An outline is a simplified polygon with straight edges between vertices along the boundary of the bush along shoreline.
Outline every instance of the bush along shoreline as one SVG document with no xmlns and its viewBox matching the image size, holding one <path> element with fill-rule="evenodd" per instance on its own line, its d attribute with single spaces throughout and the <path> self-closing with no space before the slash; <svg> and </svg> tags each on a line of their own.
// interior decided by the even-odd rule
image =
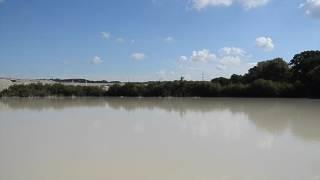
<svg viewBox="0 0 320 180">
<path fill-rule="evenodd" d="M 8 89 L 4 90 L 0 93 L 0 97 L 70 97 L 74 96 L 79 97 L 88 97 L 86 96 L 98 97 L 105 96 L 106 91 L 99 87 L 91 86 L 76 86 L 57 84 L 51 84 L 53 85 L 45 84 L 30 84 L 26 85 L 14 85 L 9 87 Z"/>
<path fill-rule="evenodd" d="M 296 98 L 320 98 L 320 51 L 305 51 L 294 56 L 292 60 L 288 63 L 281 58 L 277 58 L 270 60 L 260 62 L 243 75 L 233 75 L 229 78 L 225 78 L 221 77 L 213 79 L 210 81 L 186 81 L 183 77 L 179 80 L 175 81 L 135 83 L 127 83 L 123 85 L 115 84 L 109 87 L 108 92 L 101 87 L 89 86 L 68 86 L 60 84 L 46 85 L 41 84 L 19 85 L 14 85 L 5 90 L 0 93 L 0 97 L 45 97 L 49 96 L 68 97 L 74 96 L 79 97 L 92 97 L 115 96 L 140 97 L 166 97 L 170 96 L 175 97 L 273 97 Z"/>
</svg>

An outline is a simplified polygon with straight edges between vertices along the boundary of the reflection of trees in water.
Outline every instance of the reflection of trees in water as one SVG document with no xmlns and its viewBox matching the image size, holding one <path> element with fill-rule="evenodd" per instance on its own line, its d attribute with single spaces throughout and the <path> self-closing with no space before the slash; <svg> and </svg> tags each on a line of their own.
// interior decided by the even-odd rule
<svg viewBox="0 0 320 180">
<path fill-rule="evenodd" d="M 286 129 L 290 129 L 292 133 L 298 136 L 308 140 L 320 140 L 320 130 L 319 132 L 320 124 L 320 101 L 313 100 L 293 99 L 291 100 L 285 99 L 283 100 L 266 100 L 262 103 L 258 101 L 245 104 L 242 105 L 243 109 L 232 109 L 232 111 L 241 111 L 248 114 L 249 119 L 259 128 L 264 129 L 270 132 L 275 133 L 280 133 L 286 130 Z"/>
<path fill-rule="evenodd" d="M 113 109 L 123 109 L 127 111 L 133 111 L 139 109 L 145 109 L 149 110 L 160 109 L 169 112 L 177 112 L 182 116 L 189 112 L 196 112 L 203 113 L 217 111 L 229 110 L 233 113 L 245 113 L 253 123 L 259 128 L 274 133 L 279 133 L 283 132 L 287 129 L 289 129 L 297 136 L 310 140 L 320 140 L 320 100 L 290 99 L 246 99 L 224 98 L 205 98 L 201 99 L 187 98 L 130 98 L 83 98 L 75 99 L 2 99 L 0 108 L 4 106 L 14 109 L 21 109 L 44 110 L 50 108 L 57 109 L 61 109 L 73 107 L 103 107 L 107 105 Z"/>
<path fill-rule="evenodd" d="M 197 112 L 204 113 L 213 111 L 217 111 L 229 109 L 230 108 L 223 103 L 230 101 L 228 99 L 202 98 L 204 99 L 188 98 L 144 98 L 140 99 L 130 98 L 124 98 L 122 99 L 109 99 L 107 102 L 110 107 L 116 109 L 122 108 L 128 111 L 133 111 L 137 109 L 147 109 L 151 110 L 156 109 L 160 109 L 164 110 L 168 112 L 179 112 L 182 116 L 188 112 Z"/>
<path fill-rule="evenodd" d="M 170 112 L 174 111 L 178 112 L 182 115 L 188 112 L 201 112 L 203 113 L 213 111 L 229 110 L 233 113 L 244 113 L 248 115 L 250 121 L 251 121 L 259 128 L 274 133 L 281 133 L 290 128 L 294 134 L 306 139 L 313 140 L 320 140 L 320 100 L 292 99 L 249 99 L 215 98 L 209 99 L 176 98 L 178 99 L 166 99 L 159 100 L 151 99 L 113 99 L 108 101 L 108 105 L 113 108 L 123 108 L 130 112 L 138 108 L 149 109 L 159 108 Z"/>
</svg>

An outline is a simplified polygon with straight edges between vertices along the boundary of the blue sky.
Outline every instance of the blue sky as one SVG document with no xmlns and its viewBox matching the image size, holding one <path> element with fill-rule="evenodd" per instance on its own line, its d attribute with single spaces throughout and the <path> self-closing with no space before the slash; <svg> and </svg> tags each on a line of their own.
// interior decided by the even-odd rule
<svg viewBox="0 0 320 180">
<path fill-rule="evenodd" d="M 0 0 L 0 76 L 5 77 L 32 78 L 74 78 L 79 77 L 91 79 L 98 79 L 130 81 L 165 80 L 177 79 L 182 75 L 189 79 L 197 80 L 202 79 L 202 73 L 206 80 L 219 76 L 228 76 L 234 73 L 244 73 L 257 62 L 277 57 L 282 57 L 288 61 L 299 51 L 320 49 L 320 0 L 67 0 L 30 0 L 26 1 L 18 0 Z"/>
</svg>

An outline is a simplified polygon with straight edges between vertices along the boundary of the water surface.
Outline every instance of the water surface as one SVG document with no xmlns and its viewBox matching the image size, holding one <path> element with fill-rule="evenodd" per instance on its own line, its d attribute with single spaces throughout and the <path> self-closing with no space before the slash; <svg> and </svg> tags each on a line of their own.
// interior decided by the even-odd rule
<svg viewBox="0 0 320 180">
<path fill-rule="evenodd" d="M 320 180 L 320 100 L 293 99 L 224 99 L 220 98 L 204 99 L 165 99 L 110 98 L 106 99 L 8 99 L 0 100 L 0 180 Z"/>
</svg>

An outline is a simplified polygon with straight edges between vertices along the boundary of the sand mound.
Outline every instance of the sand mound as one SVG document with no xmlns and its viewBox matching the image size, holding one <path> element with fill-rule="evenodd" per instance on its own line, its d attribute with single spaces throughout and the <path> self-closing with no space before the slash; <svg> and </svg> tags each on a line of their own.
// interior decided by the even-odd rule
<svg viewBox="0 0 320 180">
<path fill-rule="evenodd" d="M 1 79 L 0 79 L 0 91 L 1 91 L 8 88 L 10 86 L 14 84 L 9 80 Z"/>
</svg>

